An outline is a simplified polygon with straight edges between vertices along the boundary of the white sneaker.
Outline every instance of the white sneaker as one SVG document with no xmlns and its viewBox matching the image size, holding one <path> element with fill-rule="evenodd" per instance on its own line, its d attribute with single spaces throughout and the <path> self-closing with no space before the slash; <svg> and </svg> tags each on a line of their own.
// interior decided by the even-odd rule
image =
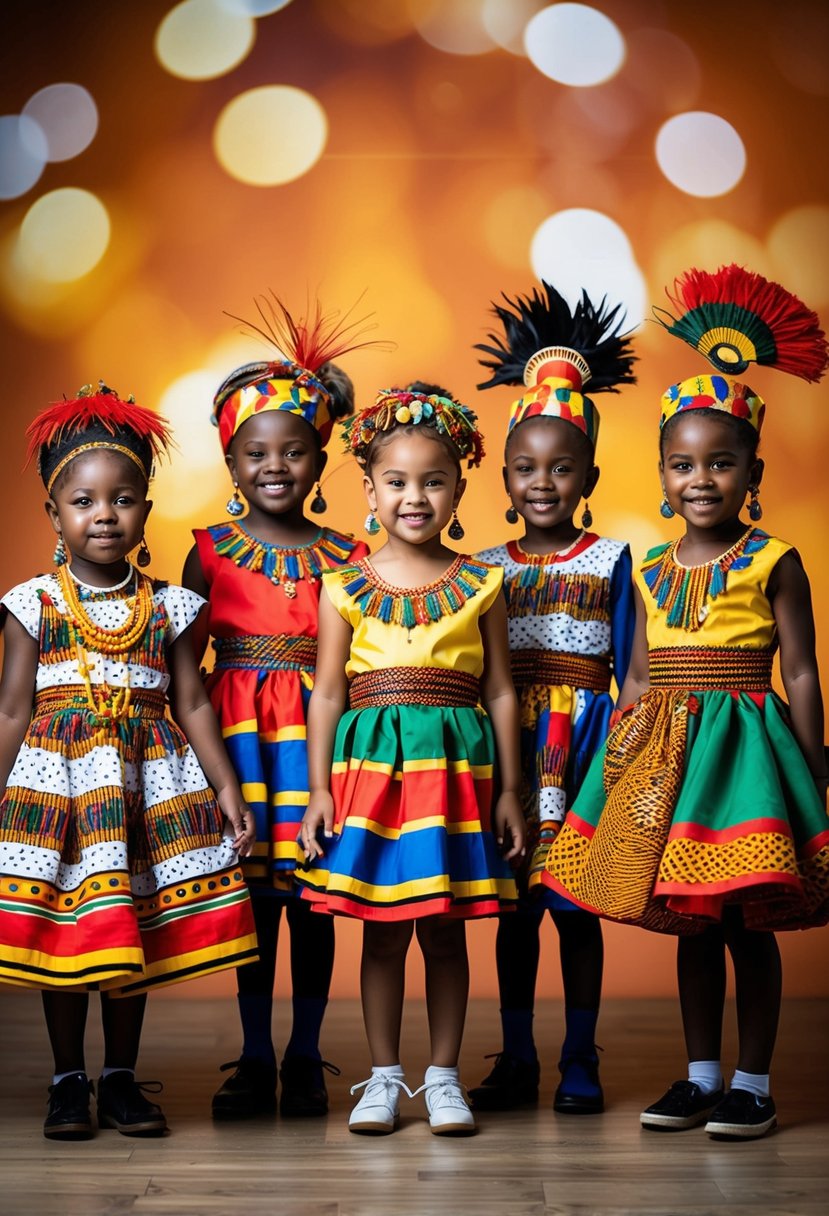
<svg viewBox="0 0 829 1216">
<path fill-rule="evenodd" d="M 370 1078 L 351 1087 L 350 1091 L 352 1095 L 361 1089 L 365 1090 L 349 1116 L 349 1130 L 356 1133 L 373 1134 L 389 1134 L 395 1130 L 399 1120 L 399 1102 L 401 1088 L 411 1097 L 412 1093 L 404 1082 L 403 1073 L 394 1073 L 373 1070 Z"/>
<path fill-rule="evenodd" d="M 467 1135 L 474 1134 L 476 1130 L 475 1120 L 465 1096 L 465 1088 L 459 1080 L 457 1069 L 440 1069 L 430 1065 L 425 1076 L 424 1083 L 412 1097 L 424 1091 L 431 1132 L 437 1135 Z"/>
</svg>

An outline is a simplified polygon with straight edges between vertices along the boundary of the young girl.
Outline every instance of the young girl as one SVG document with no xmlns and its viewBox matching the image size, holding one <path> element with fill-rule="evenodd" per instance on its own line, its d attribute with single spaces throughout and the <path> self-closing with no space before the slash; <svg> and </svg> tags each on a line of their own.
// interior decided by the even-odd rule
<svg viewBox="0 0 829 1216">
<path fill-rule="evenodd" d="M 235 489 L 226 510 L 235 517 L 241 512 L 240 493 L 248 503 L 246 518 L 195 531 L 196 544 L 186 560 L 182 582 L 209 599 L 204 629 L 197 639 L 200 656 L 209 633 L 215 638 L 216 662 L 206 688 L 220 721 L 230 757 L 256 815 L 257 840 L 244 868 L 253 899 L 260 958 L 237 971 L 238 999 L 244 1044 L 234 1072 L 212 1099 L 214 1119 L 247 1118 L 275 1109 L 276 1061 L 271 1029 L 278 930 L 284 906 L 290 930 L 293 1026 L 280 1068 L 282 1115 L 325 1115 L 328 1103 L 318 1042 L 334 960 L 334 925 L 330 917 L 312 915 L 310 905 L 294 897 L 295 842 L 308 797 L 305 719 L 316 662 L 317 618 L 321 573 L 365 556 L 367 546 L 331 529 L 319 527 L 304 515 L 304 503 L 316 482 L 318 489 L 310 508 L 316 515 L 326 509 L 318 484 L 328 457 L 324 449 L 336 417 L 353 411 L 353 387 L 347 376 L 326 358 L 339 336 L 294 324 L 286 314 L 291 334 L 280 334 L 279 346 L 293 357 L 237 368 L 219 388 L 213 413 Z"/>
<path fill-rule="evenodd" d="M 592 516 L 586 504 L 578 528 L 573 520 L 582 498 L 589 499 L 600 476 L 594 461 L 599 419 L 592 401 L 581 394 L 588 380 L 593 391 L 618 391 L 617 384 L 634 382 L 629 342 L 620 332 L 619 309 L 595 308 L 585 293 L 572 313 L 565 299 L 546 282 L 542 292 L 494 308 L 504 327 L 505 339 L 480 348 L 495 358 L 482 362 L 494 372 L 488 384 L 527 384 L 527 391 L 510 409 L 503 475 L 509 500 L 508 522 L 525 521 L 523 538 L 482 552 L 481 559 L 504 567 L 512 670 L 521 709 L 522 795 L 530 844 L 530 863 L 522 877 L 522 898 L 518 914 L 500 917 L 496 945 L 503 1043 L 492 1071 L 470 1095 L 476 1109 L 508 1109 L 538 1100 L 539 1068 L 532 1026 L 540 947 L 538 934 L 547 909 L 558 930 L 567 1027 L 559 1061 L 561 1080 L 554 1097 L 555 1111 L 584 1115 L 604 1109 L 595 1043 L 603 967 L 603 945 L 599 919 L 540 885 L 542 863 L 598 745 L 605 739 L 613 704 L 609 691 L 611 676 L 620 688 L 627 672 L 634 621 L 629 547 L 591 532 Z"/>
<path fill-rule="evenodd" d="M 375 404 L 344 424 L 347 446 L 363 467 L 370 534 L 384 527 L 389 538 L 374 557 L 323 576 L 319 662 L 309 715 L 310 798 L 300 837 L 309 868 L 297 876 L 318 908 L 364 920 L 361 992 L 373 1070 L 348 1121 L 351 1132 L 390 1133 L 397 1124 L 400 1088 L 407 1091 L 399 1051 L 406 954 L 414 931 L 424 955 L 432 1061 L 423 1084 L 432 1132 L 466 1134 L 476 1130 L 456 1068 L 469 990 L 464 919 L 493 914 L 516 900 L 516 888 L 507 862 L 523 853 L 523 827 L 517 796 L 519 775 L 517 705 L 509 670 L 501 570 L 445 548 L 440 535 L 448 523 L 453 540 L 464 535 L 456 515 L 465 487 L 460 461 L 479 464 L 483 446 L 473 413 L 433 385 L 381 391 Z M 492 811 L 495 752 L 499 791 Z"/>
<path fill-rule="evenodd" d="M 237 855 L 249 852 L 254 821 L 228 760 L 186 636 L 203 602 L 182 588 L 151 580 L 129 564 L 128 554 L 139 547 L 138 564 L 150 561 L 144 537 L 153 460 L 169 440 L 161 419 L 102 386 L 45 410 L 29 428 L 30 445 L 49 496 L 46 508 L 58 537 L 55 571 L 17 586 L 3 597 L 5 652 L 0 698 L 0 878 L 0 979 L 41 990 L 55 1068 L 44 1132 L 48 1138 L 77 1139 L 92 1135 L 83 1040 L 90 988 L 100 988 L 106 1058 L 97 1089 L 97 1124 L 128 1134 L 162 1134 L 167 1125 L 160 1108 L 146 1099 L 134 1077 L 147 989 L 236 965 L 257 955 L 254 925 Z M 223 834 L 223 814 L 232 826 L 232 835 Z M 167 715 L 168 705 L 188 736 Z"/>
<path fill-rule="evenodd" d="M 678 935 L 679 994 L 689 1061 L 688 1078 L 678 1081 L 640 1117 L 644 1128 L 678 1131 L 704 1122 L 712 1137 L 757 1138 L 777 1123 L 768 1077 L 780 1008 L 782 968 L 772 930 L 810 927 L 828 920 L 829 826 L 826 815 L 822 712 L 808 582 L 795 549 L 756 527 L 763 462 L 756 456 L 764 403 L 748 386 L 719 375 L 699 375 L 671 387 L 662 398 L 660 457 L 664 516 L 680 515 L 686 527 L 681 539 L 649 552 L 637 577 L 637 627 L 632 660 L 619 704 L 640 698 L 614 729 L 549 854 L 545 882 L 606 916 Z M 732 265 L 712 275 L 692 270 L 677 285 L 676 305 L 688 309 L 669 329 L 693 343 L 718 369 L 742 372 L 752 358 L 817 380 L 827 365 L 827 348 L 816 317 L 780 287 Z M 727 947 L 734 963 L 740 1055 L 728 1094 L 724 1094 L 720 1055 Z M 771 689 L 772 656 L 777 648 L 790 711 Z M 748 493 L 750 523 L 740 517 Z"/>
</svg>

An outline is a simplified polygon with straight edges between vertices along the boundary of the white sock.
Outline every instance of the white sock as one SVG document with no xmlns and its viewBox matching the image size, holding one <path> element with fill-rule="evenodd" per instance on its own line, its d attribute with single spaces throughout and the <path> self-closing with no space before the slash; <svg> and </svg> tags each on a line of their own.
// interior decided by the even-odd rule
<svg viewBox="0 0 829 1216">
<path fill-rule="evenodd" d="M 760 1099 L 769 1098 L 769 1074 L 753 1074 L 735 1070 L 731 1083 L 731 1088 L 743 1090 L 753 1094 Z"/>
<path fill-rule="evenodd" d="M 384 1075 L 401 1077 L 405 1074 L 400 1063 L 384 1066 L 372 1066 L 372 1075 Z"/>
<path fill-rule="evenodd" d="M 55 1085 L 59 1084 L 62 1080 L 68 1077 L 82 1076 L 86 1080 L 86 1072 L 82 1069 L 76 1069 L 56 1074 L 52 1077 L 52 1084 Z"/>
<path fill-rule="evenodd" d="M 121 1068 L 103 1067 L 101 1074 L 102 1079 L 106 1079 L 111 1075 L 115 1073 L 128 1072 L 133 1079 L 135 1075 L 135 1071 L 132 1069 Z"/>
<path fill-rule="evenodd" d="M 711 1094 L 723 1088 L 723 1077 L 719 1060 L 705 1060 L 703 1061 L 690 1061 L 688 1067 L 688 1080 L 698 1085 L 703 1094 Z"/>
<path fill-rule="evenodd" d="M 432 1083 L 444 1080 L 458 1080 L 459 1076 L 459 1069 L 456 1067 L 447 1067 L 431 1065 L 427 1069 L 424 1078 L 424 1083 L 428 1085 Z"/>
</svg>

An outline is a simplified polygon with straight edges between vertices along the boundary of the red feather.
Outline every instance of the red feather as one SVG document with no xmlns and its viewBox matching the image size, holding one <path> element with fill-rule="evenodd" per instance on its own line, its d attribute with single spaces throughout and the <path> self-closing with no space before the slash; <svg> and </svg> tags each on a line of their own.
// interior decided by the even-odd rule
<svg viewBox="0 0 829 1216">
<path fill-rule="evenodd" d="M 94 422 L 101 424 L 114 436 L 118 428 L 131 430 L 149 442 L 153 456 L 158 456 L 172 443 L 172 435 L 166 420 L 150 410 L 130 402 L 122 401 L 115 392 L 110 391 L 64 399 L 49 406 L 38 414 L 26 430 L 29 441 L 27 452 L 27 463 L 45 446 L 50 446 L 68 434 L 82 433 Z"/>
<path fill-rule="evenodd" d="M 377 326 L 367 323 L 373 314 L 348 322 L 356 303 L 341 318 L 339 312 L 323 313 L 319 300 L 314 303 L 313 317 L 296 320 L 272 289 L 268 296 L 257 297 L 255 304 L 262 322 L 262 326 L 229 313 L 226 314 L 260 335 L 284 356 L 306 370 L 316 373 L 320 367 L 350 351 L 367 347 L 390 349 L 391 343 L 378 340 L 357 341 L 359 337 Z"/>
</svg>

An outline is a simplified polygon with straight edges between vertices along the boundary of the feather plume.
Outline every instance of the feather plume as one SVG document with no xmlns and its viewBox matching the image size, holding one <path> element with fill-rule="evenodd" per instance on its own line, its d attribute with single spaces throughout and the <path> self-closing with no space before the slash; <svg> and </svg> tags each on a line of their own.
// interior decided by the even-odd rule
<svg viewBox="0 0 829 1216">
<path fill-rule="evenodd" d="M 27 463 L 45 446 L 50 447 L 70 435 L 83 432 L 94 424 L 101 424 L 113 437 L 119 429 L 132 431 L 147 441 L 154 457 L 158 457 L 172 443 L 172 436 L 166 420 L 150 410 L 137 405 L 132 400 L 122 401 L 114 391 L 101 384 L 98 392 L 82 392 L 75 398 L 61 400 L 50 405 L 35 418 L 26 430 L 28 440 Z"/>
<path fill-rule="evenodd" d="M 591 374 L 589 385 L 590 392 L 619 392 L 619 385 L 636 382 L 631 370 L 636 358 L 631 351 L 630 332 L 623 332 L 625 315 L 620 304 L 610 308 L 606 296 L 595 306 L 585 290 L 572 312 L 565 298 L 550 284 L 542 280 L 543 293 L 536 288 L 527 296 L 517 296 L 514 301 L 504 294 L 505 305 L 493 303 L 493 311 L 503 326 L 504 335 L 489 333 L 490 344 L 476 344 L 475 348 L 493 357 L 478 361 L 492 372 L 491 379 L 476 386 L 481 389 L 502 384 L 523 385 L 524 368 L 535 353 L 546 347 L 565 346 L 577 351 L 588 363 Z"/>
</svg>

